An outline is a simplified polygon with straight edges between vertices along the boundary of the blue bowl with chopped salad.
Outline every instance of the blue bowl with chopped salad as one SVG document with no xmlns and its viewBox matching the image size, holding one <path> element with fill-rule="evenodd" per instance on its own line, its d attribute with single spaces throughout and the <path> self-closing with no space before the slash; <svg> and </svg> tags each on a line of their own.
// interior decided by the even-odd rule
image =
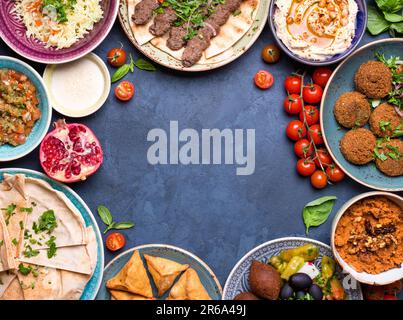
<svg viewBox="0 0 403 320">
<path fill-rule="evenodd" d="M 35 149 L 41 142 L 48 130 L 51 121 L 52 109 L 49 103 L 48 95 L 45 86 L 41 77 L 34 69 L 27 64 L 17 59 L 5 56 L 0 56 L 0 162 L 11 161 L 23 157 Z"/>
</svg>

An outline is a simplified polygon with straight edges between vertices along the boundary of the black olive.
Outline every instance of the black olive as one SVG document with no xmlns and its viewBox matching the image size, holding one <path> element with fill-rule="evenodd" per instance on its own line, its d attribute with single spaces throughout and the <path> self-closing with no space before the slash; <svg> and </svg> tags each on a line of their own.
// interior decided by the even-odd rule
<svg viewBox="0 0 403 320">
<path fill-rule="evenodd" d="M 310 288 L 309 287 L 309 292 L 314 299 L 315 300 L 322 300 L 323 296 L 323 293 L 321 288 L 316 284 L 312 284 Z"/>
<path fill-rule="evenodd" d="M 303 273 L 296 273 L 290 277 L 289 282 L 290 285 L 295 291 L 306 290 L 312 285 L 312 280 L 307 274 Z"/>
<path fill-rule="evenodd" d="M 288 283 L 285 283 L 282 288 L 280 294 L 280 298 L 283 300 L 287 300 L 292 297 L 292 296 L 294 293 L 294 291 Z"/>
</svg>

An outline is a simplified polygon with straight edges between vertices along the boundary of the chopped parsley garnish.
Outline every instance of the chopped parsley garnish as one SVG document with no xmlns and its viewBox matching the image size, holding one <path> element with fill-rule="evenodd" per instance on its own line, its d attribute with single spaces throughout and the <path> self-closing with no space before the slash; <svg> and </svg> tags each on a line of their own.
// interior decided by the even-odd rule
<svg viewBox="0 0 403 320">
<path fill-rule="evenodd" d="M 390 121 L 386 121 L 383 120 L 379 121 L 379 127 L 381 131 L 385 132 L 387 130 L 385 129 L 390 129 L 390 125 L 391 125 Z"/>
<path fill-rule="evenodd" d="M 23 221 L 19 221 L 19 225 L 21 230 L 25 229 L 24 228 L 24 224 Z"/>
<path fill-rule="evenodd" d="M 26 208 L 23 207 L 19 209 L 22 213 L 23 212 L 32 213 L 33 209 L 32 207 L 24 207 Z"/>
<path fill-rule="evenodd" d="M 38 222 L 34 222 L 32 228 L 36 234 L 46 231 L 49 235 L 57 226 L 57 223 L 55 215 L 53 210 L 47 210 L 39 217 Z"/>
<path fill-rule="evenodd" d="M 39 254 L 39 250 L 36 250 L 32 249 L 32 247 L 28 245 L 26 245 L 25 248 L 24 252 L 23 250 L 23 255 L 28 258 L 34 257 L 38 255 Z"/>
<path fill-rule="evenodd" d="M 4 242 L 4 240 L 1 240 L 0 243 L 0 247 L 3 246 Z"/>
<path fill-rule="evenodd" d="M 393 86 L 392 91 L 388 93 L 387 100 L 388 102 L 396 106 L 401 110 L 403 110 L 403 101 L 402 97 L 403 93 L 403 74 L 401 71 L 400 57 L 396 56 L 393 56 L 387 59 L 384 54 L 376 53 L 375 55 L 379 61 L 383 62 L 392 72 L 392 82 Z"/>
<path fill-rule="evenodd" d="M 49 247 L 47 250 L 47 256 L 49 259 L 55 256 L 56 254 L 57 249 L 56 246 L 56 242 L 55 244 L 56 237 L 52 236 L 51 237 L 46 243 Z"/>
<path fill-rule="evenodd" d="M 233 12 L 233 16 L 238 16 L 243 12 L 239 9 Z"/>
<path fill-rule="evenodd" d="M 5 220 L 7 226 L 9 223 L 10 218 L 16 213 L 14 212 L 17 206 L 14 204 L 10 204 L 10 205 L 6 207 L 8 208 L 1 208 L 1 210 L 5 211 L 6 215 L 6 219 Z"/>
<path fill-rule="evenodd" d="M 44 13 L 48 14 L 51 12 L 56 12 L 56 19 L 59 23 L 63 23 L 68 21 L 67 16 L 67 11 L 73 9 L 74 5 L 76 4 L 76 0 L 44 0 L 43 2 L 42 13 Z"/>
<path fill-rule="evenodd" d="M 15 238 L 12 239 L 12 244 L 15 246 L 19 245 L 18 244 L 18 240 Z"/>
<path fill-rule="evenodd" d="M 18 268 L 19 272 L 25 276 L 26 276 L 32 271 L 32 267 L 31 266 L 25 267 L 24 264 L 20 263 L 18 266 Z"/>
</svg>

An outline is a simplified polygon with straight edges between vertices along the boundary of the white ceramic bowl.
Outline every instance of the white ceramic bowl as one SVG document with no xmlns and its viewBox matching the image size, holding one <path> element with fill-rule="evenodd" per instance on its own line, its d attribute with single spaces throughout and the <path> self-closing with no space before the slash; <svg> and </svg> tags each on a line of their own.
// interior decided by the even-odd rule
<svg viewBox="0 0 403 320">
<path fill-rule="evenodd" d="M 403 198 L 395 194 L 386 192 L 381 192 L 375 191 L 361 194 L 351 199 L 344 204 L 340 209 L 336 215 L 333 221 L 331 233 L 331 245 L 334 255 L 336 259 L 339 263 L 342 268 L 358 281 L 362 283 L 373 285 L 385 285 L 401 279 L 403 278 L 403 262 L 400 267 L 388 270 L 378 274 L 371 274 L 364 272 L 358 272 L 349 265 L 342 259 L 337 250 L 334 241 L 335 233 L 337 225 L 339 221 L 342 216 L 351 205 L 362 199 L 374 196 L 385 196 L 398 205 L 403 209 Z"/>
</svg>

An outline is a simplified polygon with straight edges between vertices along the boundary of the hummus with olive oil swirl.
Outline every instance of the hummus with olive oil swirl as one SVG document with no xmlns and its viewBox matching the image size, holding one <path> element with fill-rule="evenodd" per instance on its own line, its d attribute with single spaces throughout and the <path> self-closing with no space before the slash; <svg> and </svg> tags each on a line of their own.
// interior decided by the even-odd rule
<svg viewBox="0 0 403 320">
<path fill-rule="evenodd" d="M 355 33 L 356 22 L 358 7 L 354 0 L 275 0 L 276 9 L 274 15 L 274 21 L 277 35 L 287 48 L 300 57 L 312 60 L 325 60 L 337 54 L 343 53 L 350 46 Z"/>
</svg>

